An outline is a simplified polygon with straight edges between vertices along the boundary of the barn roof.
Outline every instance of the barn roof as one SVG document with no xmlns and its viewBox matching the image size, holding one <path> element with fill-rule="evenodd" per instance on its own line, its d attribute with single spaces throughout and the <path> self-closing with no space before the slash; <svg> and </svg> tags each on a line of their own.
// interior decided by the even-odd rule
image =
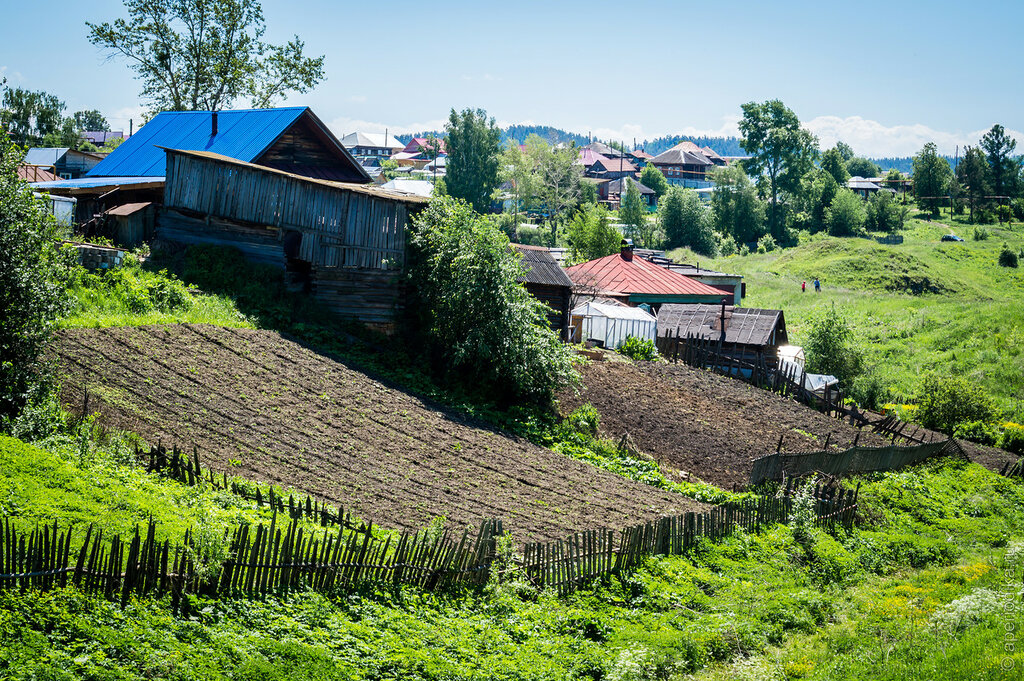
<svg viewBox="0 0 1024 681">
<path fill-rule="evenodd" d="M 628 259 L 621 252 L 567 268 L 566 272 L 577 287 L 592 288 L 599 292 L 606 292 L 615 294 L 698 295 L 714 296 L 720 299 L 725 295 L 722 291 L 690 278 L 629 254 Z"/>
<path fill-rule="evenodd" d="M 87 173 L 89 177 L 117 176 L 164 176 L 166 172 L 164 148 L 211 152 L 246 162 L 254 162 L 302 117 L 307 118 L 328 150 L 333 151 L 340 161 L 351 166 L 356 173 L 370 179 L 345 148 L 308 107 L 242 110 L 217 111 L 217 134 L 212 136 L 213 112 L 205 111 L 161 112 L 118 147 Z"/>
<path fill-rule="evenodd" d="M 748 308 L 735 308 L 731 306 L 725 306 L 726 318 L 726 334 L 723 342 L 751 345 L 770 345 L 773 332 L 780 331 L 775 340 L 775 344 L 784 344 L 787 339 L 783 310 Z M 661 306 L 658 314 L 659 334 L 683 337 L 693 335 L 697 337 L 719 339 L 721 335 L 721 326 L 722 306 L 702 304 L 677 304 L 669 303 Z"/>
<path fill-rule="evenodd" d="M 544 247 L 521 244 L 510 244 L 512 248 L 522 256 L 522 263 L 526 272 L 520 281 L 527 283 L 555 286 L 571 288 L 573 282 L 556 260 L 550 250 Z"/>
<path fill-rule="evenodd" d="M 358 193 L 378 198 L 414 204 L 426 204 L 429 200 L 424 197 L 388 190 L 376 185 L 343 182 L 327 180 L 292 173 L 256 164 L 245 162 L 216 153 L 201 151 L 170 149 L 166 149 L 167 154 L 178 154 L 195 157 L 223 164 L 254 169 L 266 173 L 294 179 L 300 181 Z"/>
</svg>

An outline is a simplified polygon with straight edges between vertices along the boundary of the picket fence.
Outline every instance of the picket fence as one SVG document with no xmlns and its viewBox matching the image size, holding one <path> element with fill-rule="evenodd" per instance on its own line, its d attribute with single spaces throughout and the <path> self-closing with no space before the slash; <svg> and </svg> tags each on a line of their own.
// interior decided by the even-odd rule
<svg viewBox="0 0 1024 681">
<path fill-rule="evenodd" d="M 489 581 L 503 527 L 500 520 L 484 520 L 472 538 L 468 530 L 393 534 L 378 531 L 307 497 L 305 503 L 287 502 L 270 487 L 266 495 L 202 469 L 196 452 L 190 457 L 157 446 L 149 452 L 151 468 L 189 484 L 213 484 L 274 508 L 270 526 L 242 524 L 227 533 L 227 558 L 220 559 L 189 531 L 179 543 L 157 539 L 157 526 L 151 521 L 126 540 L 118 536 L 109 537 L 91 525 L 83 532 L 55 524 L 19 532 L 10 519 L 0 520 L 0 589 L 49 589 L 72 584 L 126 604 L 132 596 L 170 594 L 174 609 L 189 608 L 188 594 L 222 597 L 276 593 L 304 587 L 322 592 L 367 583 L 379 587 L 414 585 L 427 590 L 478 586 Z M 702 538 L 716 542 L 739 528 L 753 533 L 768 525 L 788 522 L 795 492 L 791 482 L 779 495 L 724 504 L 702 513 L 685 513 L 617 530 L 599 529 L 574 534 L 564 541 L 527 543 L 521 556 L 513 559 L 533 583 L 565 594 L 601 576 L 622 574 L 652 555 L 680 555 L 689 552 Z M 830 531 L 853 524 L 858 492 L 819 485 L 813 491 L 817 524 Z M 281 527 L 278 514 L 287 516 Z"/>
</svg>

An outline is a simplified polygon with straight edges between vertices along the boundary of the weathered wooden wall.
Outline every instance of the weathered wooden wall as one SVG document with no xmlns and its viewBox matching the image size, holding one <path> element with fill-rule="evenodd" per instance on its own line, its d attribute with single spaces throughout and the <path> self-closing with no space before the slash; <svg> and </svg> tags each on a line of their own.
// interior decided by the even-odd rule
<svg viewBox="0 0 1024 681">
<path fill-rule="evenodd" d="M 527 282 L 525 286 L 528 292 L 537 299 L 551 307 L 553 311 L 547 315 L 550 326 L 555 331 L 565 340 L 567 332 L 571 291 L 570 287 L 564 287 Z"/>
<path fill-rule="evenodd" d="M 212 217 L 207 220 L 175 210 L 165 208 L 159 215 L 155 232 L 158 238 L 185 244 L 208 244 L 238 248 L 250 261 L 285 268 L 286 261 L 283 245 L 275 228 L 258 228 L 246 226 Z"/>
</svg>

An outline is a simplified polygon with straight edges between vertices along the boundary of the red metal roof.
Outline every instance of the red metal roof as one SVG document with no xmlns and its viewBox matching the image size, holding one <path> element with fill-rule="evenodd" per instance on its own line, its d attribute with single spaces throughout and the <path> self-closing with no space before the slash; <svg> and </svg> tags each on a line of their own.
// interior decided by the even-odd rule
<svg viewBox="0 0 1024 681">
<path fill-rule="evenodd" d="M 720 299 L 725 294 L 720 290 L 637 257 L 628 260 L 618 253 L 567 268 L 566 272 L 576 286 L 604 292 L 624 294 L 688 295 L 713 296 Z"/>
<path fill-rule="evenodd" d="M 17 168 L 17 173 L 20 178 L 30 183 L 39 182 L 44 182 L 59 181 L 62 179 L 51 171 L 52 166 L 48 167 L 24 164 L 20 164 Z"/>
</svg>

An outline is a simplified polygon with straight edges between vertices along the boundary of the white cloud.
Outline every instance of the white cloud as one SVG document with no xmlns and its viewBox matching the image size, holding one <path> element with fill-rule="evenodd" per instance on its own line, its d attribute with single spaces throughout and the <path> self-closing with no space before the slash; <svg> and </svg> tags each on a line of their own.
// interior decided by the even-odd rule
<svg viewBox="0 0 1024 681">
<path fill-rule="evenodd" d="M 966 132 L 951 132 L 936 130 L 922 124 L 910 124 L 887 126 L 875 121 L 856 116 L 843 118 L 836 116 L 820 116 L 805 123 L 805 127 L 819 137 L 821 149 L 831 148 L 838 140 L 850 145 L 858 155 L 872 157 L 888 157 L 911 156 L 919 152 L 926 142 L 934 142 L 940 153 L 952 155 L 959 144 L 962 154 L 964 145 L 976 145 L 988 129 Z M 1016 138 L 1018 142 L 1024 144 L 1024 133 L 1007 129 L 1007 134 Z"/>
</svg>

